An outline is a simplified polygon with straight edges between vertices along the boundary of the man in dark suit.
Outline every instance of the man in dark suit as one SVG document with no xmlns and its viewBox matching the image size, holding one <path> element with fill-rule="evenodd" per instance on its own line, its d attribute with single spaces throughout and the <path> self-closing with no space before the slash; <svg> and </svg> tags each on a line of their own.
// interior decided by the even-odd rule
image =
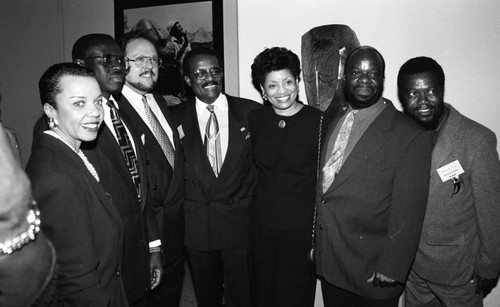
<svg viewBox="0 0 500 307">
<path fill-rule="evenodd" d="M 344 81 L 344 92 L 349 107 L 332 119 L 328 113 L 323 124 L 325 129 L 322 144 L 317 192 L 316 258 L 318 275 L 320 275 L 325 306 L 397 306 L 399 298 L 415 253 L 425 212 L 428 189 L 431 146 L 430 135 L 424 130 L 395 109 L 391 102 L 382 98 L 385 64 L 383 58 L 377 50 L 367 45 L 356 49 L 347 57 Z"/>
<path fill-rule="evenodd" d="M 145 136 L 146 163 L 148 172 L 149 202 L 154 210 L 160 230 L 162 245 L 164 246 L 163 257 L 164 274 L 159 287 L 149 293 L 148 297 L 147 306 L 179 306 L 183 276 L 184 223 L 181 205 L 184 194 L 184 183 L 182 153 L 179 142 L 179 135 L 170 112 L 164 99 L 153 91 L 157 81 L 159 68 L 161 62 L 154 44 L 147 38 L 135 35 L 127 35 L 124 39 L 123 48 L 126 59 L 126 71 L 125 84 L 118 102 L 121 111 L 132 119 L 130 129 Z"/>
<path fill-rule="evenodd" d="M 189 264 L 192 272 L 195 291 L 199 306 L 222 306 L 222 296 L 226 306 L 250 306 L 249 265 L 249 209 L 256 180 L 254 172 L 250 137 L 247 119 L 249 112 L 260 107 L 258 103 L 245 99 L 233 97 L 222 93 L 222 71 L 220 58 L 212 49 L 198 48 L 189 52 L 184 59 L 183 67 L 186 84 L 190 86 L 196 97 L 190 101 L 174 107 L 174 114 L 179 124 L 178 128 L 184 156 L 185 176 L 185 196 L 184 207 L 186 227 L 185 242 Z"/>
<path fill-rule="evenodd" d="M 441 66 L 429 57 L 417 57 L 406 62 L 399 71 L 398 80 L 399 97 L 405 113 L 433 133 L 433 147 L 428 205 L 419 246 L 406 287 L 406 306 L 483 306 L 483 295 L 496 285 L 500 267 L 500 237 L 497 232 L 500 222 L 500 163 L 497 151 L 497 142 L 495 134 L 489 129 L 462 115 L 449 104 L 444 103 L 445 76 Z"/>
<path fill-rule="evenodd" d="M 139 183 L 133 180 L 122 151 L 118 142 L 118 138 L 111 119 L 111 104 L 115 104 L 113 96 L 118 97 L 123 86 L 125 65 L 123 53 L 113 38 L 105 34 L 89 34 L 78 39 L 73 46 L 72 55 L 74 62 L 93 70 L 104 97 L 110 104 L 103 103 L 104 113 L 104 122 L 94 143 L 86 149 L 85 153 L 100 175 L 102 184 L 111 197 L 120 214 L 124 227 L 124 247 L 123 268 L 117 268 L 117 273 L 122 275 L 128 300 L 131 306 L 145 306 L 146 289 L 157 286 L 160 280 L 163 269 L 158 248 L 161 244 L 158 228 L 152 208 L 147 204 L 148 200 L 146 168 L 146 160 L 141 136 L 135 134 L 131 127 L 132 119 L 120 112 L 121 121 L 125 127 L 138 163 Z"/>
</svg>

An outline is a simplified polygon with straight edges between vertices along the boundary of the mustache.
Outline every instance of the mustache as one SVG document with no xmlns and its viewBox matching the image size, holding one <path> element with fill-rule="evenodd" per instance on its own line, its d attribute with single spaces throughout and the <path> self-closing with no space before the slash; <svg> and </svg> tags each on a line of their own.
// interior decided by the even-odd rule
<svg viewBox="0 0 500 307">
<path fill-rule="evenodd" d="M 151 76 L 155 77 L 154 76 L 156 75 L 154 71 L 152 70 L 147 70 L 145 71 L 141 73 L 140 72 L 140 76 L 142 76 L 148 73 L 152 75 Z"/>
<path fill-rule="evenodd" d="M 209 81 L 208 81 L 201 84 L 201 85 L 203 88 L 214 85 L 214 86 L 218 86 L 220 84 L 216 81 L 213 80 Z"/>
</svg>

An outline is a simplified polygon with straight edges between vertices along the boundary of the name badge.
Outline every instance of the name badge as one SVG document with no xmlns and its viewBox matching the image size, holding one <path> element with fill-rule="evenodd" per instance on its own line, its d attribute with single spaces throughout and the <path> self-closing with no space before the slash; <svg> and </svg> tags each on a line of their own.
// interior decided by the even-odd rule
<svg viewBox="0 0 500 307">
<path fill-rule="evenodd" d="M 454 181 L 458 179 L 459 175 L 464 173 L 464 171 L 459 161 L 457 160 L 456 160 L 438 169 L 437 170 L 438 173 L 443 183 L 451 179 L 455 180 Z"/>
</svg>

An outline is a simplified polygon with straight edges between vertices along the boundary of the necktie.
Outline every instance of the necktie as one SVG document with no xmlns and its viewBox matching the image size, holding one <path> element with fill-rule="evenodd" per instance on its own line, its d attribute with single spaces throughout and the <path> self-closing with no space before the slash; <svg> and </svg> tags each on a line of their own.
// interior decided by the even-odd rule
<svg viewBox="0 0 500 307">
<path fill-rule="evenodd" d="M 133 181 L 136 188 L 137 194 L 139 199 L 141 198 L 140 187 L 139 165 L 138 160 L 134 151 L 131 141 L 130 137 L 127 132 L 116 107 L 110 99 L 107 103 L 107 105 L 110 109 L 111 120 L 118 140 L 119 145 L 131 176 Z"/>
<path fill-rule="evenodd" d="M 222 163 L 222 158 L 221 149 L 219 128 L 217 118 L 214 112 L 214 105 L 207 105 L 207 109 L 210 111 L 210 116 L 206 126 L 205 137 L 205 145 L 206 153 L 208 157 L 210 164 L 213 170 L 216 177 L 218 176 Z"/>
<path fill-rule="evenodd" d="M 325 193 L 331 185 L 334 180 L 336 175 L 339 171 L 341 167 L 343 162 L 343 158 L 345 150 L 353 124 L 354 120 L 354 111 L 350 111 L 346 117 L 340 129 L 336 140 L 334 146 L 332 153 L 329 159 L 322 170 L 323 174 L 323 181 L 322 185 L 323 193 Z"/>
<path fill-rule="evenodd" d="M 173 169 L 174 165 L 175 153 L 173 146 L 166 133 L 162 127 L 158 119 L 151 109 L 147 101 L 146 95 L 142 95 L 142 99 L 144 106 L 146 115 L 152 127 L 152 131 L 160 146 L 169 163 Z"/>
</svg>

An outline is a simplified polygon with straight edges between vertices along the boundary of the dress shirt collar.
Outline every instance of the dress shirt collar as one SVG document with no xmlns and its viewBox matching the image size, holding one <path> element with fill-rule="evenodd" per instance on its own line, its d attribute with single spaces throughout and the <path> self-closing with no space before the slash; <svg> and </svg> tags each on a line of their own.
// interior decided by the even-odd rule
<svg viewBox="0 0 500 307">
<path fill-rule="evenodd" d="M 219 96 L 212 104 L 214 107 L 214 112 L 217 114 L 222 113 L 227 111 L 228 105 L 227 100 L 224 94 L 221 93 Z M 197 113 L 201 115 L 205 112 L 209 112 L 207 108 L 207 104 L 203 102 L 196 97 L 196 107 Z"/>
</svg>

